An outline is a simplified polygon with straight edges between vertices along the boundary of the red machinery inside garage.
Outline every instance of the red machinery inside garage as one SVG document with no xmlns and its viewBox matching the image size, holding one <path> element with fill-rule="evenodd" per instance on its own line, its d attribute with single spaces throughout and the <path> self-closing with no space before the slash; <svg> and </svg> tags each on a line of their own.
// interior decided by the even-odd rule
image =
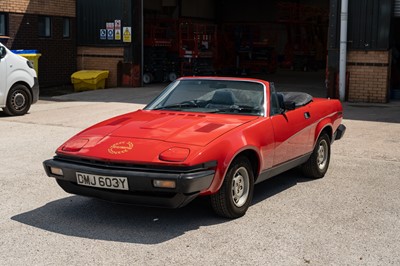
<svg viewBox="0 0 400 266">
<path fill-rule="evenodd" d="M 273 28 L 273 24 L 260 23 L 256 24 L 252 23 L 226 23 L 221 26 L 222 30 L 221 37 L 222 38 L 223 54 L 217 59 L 219 60 L 218 64 L 223 73 L 229 74 L 246 75 L 257 73 L 275 73 L 277 69 L 277 56 L 274 45 L 276 42 L 276 36 L 277 32 Z"/>
<path fill-rule="evenodd" d="M 190 21 L 184 21 L 179 24 L 179 56 L 181 59 L 181 75 L 214 75 L 216 72 L 214 68 L 215 59 L 218 58 L 217 26 L 215 24 L 194 22 Z"/>
<path fill-rule="evenodd" d="M 215 75 L 215 70 L 214 65 L 216 61 L 218 44 L 217 39 L 217 26 L 214 24 L 185 19 L 154 19 L 146 22 L 144 38 L 145 53 L 144 56 L 144 83 L 167 81 L 174 81 L 178 76 L 191 75 Z"/>
<path fill-rule="evenodd" d="M 171 81 L 181 76 L 224 75 L 233 75 L 242 76 L 272 74 L 283 68 L 295 71 L 314 71 L 325 68 L 329 1 L 271 1 L 266 2 L 251 0 L 247 3 L 235 0 L 231 1 L 220 0 L 216 1 L 209 0 L 200 2 L 190 1 L 160 1 L 151 0 L 145 2 L 144 11 L 144 54 L 143 79 L 144 83 L 161 82 Z"/>
</svg>

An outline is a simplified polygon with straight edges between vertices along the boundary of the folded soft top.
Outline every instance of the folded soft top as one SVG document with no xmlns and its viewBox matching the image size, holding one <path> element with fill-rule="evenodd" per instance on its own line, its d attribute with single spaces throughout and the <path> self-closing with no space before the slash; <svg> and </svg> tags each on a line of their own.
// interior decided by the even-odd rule
<svg viewBox="0 0 400 266">
<path fill-rule="evenodd" d="M 302 92 L 278 92 L 283 96 L 283 100 L 286 101 L 291 101 L 295 102 L 296 109 L 298 107 L 300 107 L 306 105 L 311 102 L 312 102 L 313 98 L 312 96 L 306 93 Z"/>
</svg>

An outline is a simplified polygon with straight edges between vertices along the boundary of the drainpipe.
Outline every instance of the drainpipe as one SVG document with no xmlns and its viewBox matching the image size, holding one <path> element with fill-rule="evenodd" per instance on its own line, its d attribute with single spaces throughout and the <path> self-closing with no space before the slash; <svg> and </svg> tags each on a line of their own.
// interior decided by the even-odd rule
<svg viewBox="0 0 400 266">
<path fill-rule="evenodd" d="M 346 73 L 347 51 L 347 39 L 348 17 L 348 0 L 341 0 L 341 24 L 340 37 L 340 41 L 339 74 L 339 97 L 341 101 L 345 101 L 346 79 Z"/>
<path fill-rule="evenodd" d="M 143 87 L 144 85 L 143 81 L 144 67 L 144 5 L 143 0 L 141 0 L 140 6 L 141 6 L 141 27 L 141 60 L 140 65 L 141 63 L 140 70 L 140 87 Z"/>
</svg>

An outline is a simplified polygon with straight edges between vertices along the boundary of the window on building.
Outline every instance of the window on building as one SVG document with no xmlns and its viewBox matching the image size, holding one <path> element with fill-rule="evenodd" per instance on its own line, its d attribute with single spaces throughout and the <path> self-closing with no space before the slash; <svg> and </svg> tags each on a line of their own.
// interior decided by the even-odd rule
<svg viewBox="0 0 400 266">
<path fill-rule="evenodd" d="M 0 13 L 0 36 L 4 36 L 7 35 L 6 14 L 2 13 Z"/>
<path fill-rule="evenodd" d="M 70 18 L 64 18 L 63 21 L 63 38 L 69 38 L 70 36 Z"/>
<path fill-rule="evenodd" d="M 39 37 L 51 37 L 51 18 L 47 16 L 39 16 L 38 21 L 39 33 Z"/>
</svg>

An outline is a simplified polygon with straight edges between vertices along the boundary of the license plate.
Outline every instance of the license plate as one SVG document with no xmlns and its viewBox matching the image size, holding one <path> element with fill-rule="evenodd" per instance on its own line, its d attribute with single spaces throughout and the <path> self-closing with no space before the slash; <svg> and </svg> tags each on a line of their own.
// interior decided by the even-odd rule
<svg viewBox="0 0 400 266">
<path fill-rule="evenodd" d="M 77 183 L 80 185 L 88 186 L 93 187 L 103 188 L 119 190 L 129 190 L 128 181 L 126 177 L 120 177 L 102 176 L 77 172 L 76 175 Z"/>
</svg>

